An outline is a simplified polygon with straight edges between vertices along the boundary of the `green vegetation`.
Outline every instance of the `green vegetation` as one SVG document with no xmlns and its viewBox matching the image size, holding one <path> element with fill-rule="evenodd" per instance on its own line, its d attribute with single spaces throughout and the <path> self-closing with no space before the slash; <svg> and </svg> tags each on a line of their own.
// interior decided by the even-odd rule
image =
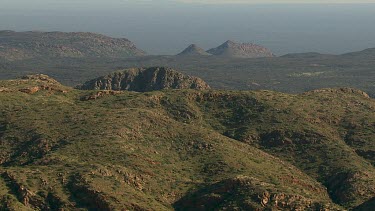
<svg viewBox="0 0 375 211">
<path fill-rule="evenodd" d="M 375 79 L 374 68 L 375 64 L 374 55 L 371 57 L 366 54 L 362 56 L 351 56 L 343 55 L 339 56 L 323 55 L 313 57 L 303 54 L 299 56 L 292 56 L 250 59 L 209 56 L 150 56 L 127 58 L 120 59 L 116 58 L 57 58 L 41 57 L 16 61 L 0 61 L 0 78 L 9 79 L 28 74 L 42 73 L 50 75 L 66 85 L 73 86 L 81 84 L 90 79 L 108 74 L 115 71 L 127 68 L 161 66 L 174 68 L 186 74 L 199 77 L 206 81 L 213 89 L 240 90 L 272 90 L 290 93 L 300 93 L 316 89 L 324 88 L 351 87 L 363 90 L 373 97 L 375 96 Z"/>
<path fill-rule="evenodd" d="M 88 210 L 96 208 L 103 210 L 191 210 L 214 209 L 218 210 L 291 209 L 314 210 L 328 209 L 335 210 L 368 206 L 375 193 L 374 143 L 375 137 L 375 101 L 362 92 L 354 89 L 324 89 L 296 95 L 270 91 L 166 90 L 141 93 L 125 91 L 107 92 L 94 99 L 86 96 L 95 95 L 100 91 L 82 91 L 63 86 L 56 81 L 45 76 L 32 76 L 17 80 L 0 81 L 0 210 L 17 210 L 24 209 L 55 210 L 62 208 L 68 210 Z"/>
</svg>

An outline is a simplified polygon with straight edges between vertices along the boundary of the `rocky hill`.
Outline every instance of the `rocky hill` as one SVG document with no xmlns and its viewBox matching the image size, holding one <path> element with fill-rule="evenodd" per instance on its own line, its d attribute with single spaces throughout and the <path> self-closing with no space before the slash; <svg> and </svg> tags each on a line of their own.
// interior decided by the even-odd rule
<svg viewBox="0 0 375 211">
<path fill-rule="evenodd" d="M 143 51 L 138 49 L 132 42 L 124 38 L 113 38 L 98 34 L 92 33 L 76 32 L 72 33 L 56 32 L 42 32 L 34 31 L 24 32 L 4 31 L 0 31 L 0 58 L 8 60 L 18 60 L 39 57 L 118 57 L 141 56 L 146 54 Z"/>
<path fill-rule="evenodd" d="M 227 41 L 221 45 L 215 48 L 213 48 L 207 51 L 207 53 L 218 56 L 232 57 L 245 58 L 249 58 L 270 57 L 274 57 L 274 54 L 268 49 L 262 46 L 250 43 L 237 43 L 233 41 L 229 40 Z"/>
<path fill-rule="evenodd" d="M 189 46 L 176 56 L 207 56 L 212 54 L 207 53 L 205 50 L 194 44 L 192 44 Z"/>
<path fill-rule="evenodd" d="M 158 90 L 167 89 L 192 89 L 203 90 L 211 88 L 201 79 L 196 77 L 185 75 L 177 71 L 170 68 L 158 67 L 152 67 L 150 68 L 136 68 L 128 69 L 123 71 L 110 74 L 106 76 L 100 77 L 89 81 L 78 87 L 77 88 L 85 90 L 121 90 L 136 91 L 141 92 Z"/>
<path fill-rule="evenodd" d="M 0 210 L 316 210 L 341 210 L 345 209 L 366 210 L 373 205 L 375 190 L 375 160 L 373 155 L 375 151 L 375 101 L 361 91 L 349 88 L 331 89 L 322 89 L 297 95 L 268 91 L 230 91 L 185 89 L 142 92 L 90 90 L 76 90 L 62 85 L 45 75 L 31 75 L 15 80 L 0 81 Z"/>
</svg>

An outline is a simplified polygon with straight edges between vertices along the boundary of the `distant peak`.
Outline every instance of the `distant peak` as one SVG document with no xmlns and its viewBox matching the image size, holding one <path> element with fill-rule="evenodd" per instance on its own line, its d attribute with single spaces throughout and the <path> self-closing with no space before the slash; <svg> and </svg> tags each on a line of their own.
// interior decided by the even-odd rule
<svg viewBox="0 0 375 211">
<path fill-rule="evenodd" d="M 189 48 L 197 48 L 199 47 L 195 44 L 192 44 L 187 47 Z"/>
<path fill-rule="evenodd" d="M 190 45 L 180 53 L 179 52 L 178 56 L 205 56 L 210 55 L 210 54 L 206 52 L 203 48 L 201 48 L 195 44 L 192 44 Z"/>
<path fill-rule="evenodd" d="M 7 31 L 0 31 L 0 35 L 2 36 L 0 57 L 11 61 L 35 58 L 36 57 L 52 57 L 56 58 L 69 57 L 79 58 L 86 57 L 126 58 L 145 55 L 145 52 L 137 48 L 134 43 L 125 38 L 114 38 L 100 34 L 98 34 L 87 32 L 60 32 L 56 31 L 52 32 L 30 31 L 21 32 Z"/>
<path fill-rule="evenodd" d="M 238 43 L 232 40 L 227 40 L 226 42 L 219 46 L 215 48 L 213 48 L 207 51 L 209 53 L 213 55 L 231 57 L 248 58 L 269 57 L 273 57 L 274 55 L 270 50 L 262 46 L 251 43 Z"/>
<path fill-rule="evenodd" d="M 236 44 L 238 43 L 232 40 L 228 40 L 223 44 Z"/>
</svg>

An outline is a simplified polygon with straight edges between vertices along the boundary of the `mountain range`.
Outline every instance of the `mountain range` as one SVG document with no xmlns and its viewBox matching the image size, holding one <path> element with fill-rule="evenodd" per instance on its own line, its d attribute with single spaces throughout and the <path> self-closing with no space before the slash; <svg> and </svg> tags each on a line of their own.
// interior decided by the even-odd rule
<svg viewBox="0 0 375 211">
<path fill-rule="evenodd" d="M 173 56 L 147 55 L 125 39 L 112 38 L 101 35 L 89 33 L 35 32 L 24 32 L 2 31 L 0 35 L 0 79 L 10 79 L 28 74 L 42 73 L 50 75 L 66 85 L 75 86 L 93 78 L 109 74 L 114 71 L 132 68 L 146 68 L 154 66 L 167 67 L 181 70 L 185 74 L 197 76 L 209 83 L 212 88 L 231 90 L 272 90 L 291 93 L 300 93 L 315 89 L 326 88 L 351 87 L 363 90 L 373 97 L 375 96 L 375 88 L 374 84 L 375 76 L 373 69 L 375 65 L 375 52 L 373 48 L 341 55 L 330 55 L 313 52 L 307 53 L 292 53 L 278 57 L 240 58 L 251 54 L 251 49 L 260 49 L 251 44 L 241 44 L 228 41 L 210 52 L 218 55 L 207 55 L 206 51 L 196 45 L 192 45 L 179 55 Z M 41 47 L 42 41 L 48 43 L 48 46 L 67 46 L 80 52 L 80 56 L 65 54 L 53 47 Z M 117 46 L 117 42 L 123 43 Z M 271 56 L 269 51 L 267 56 Z M 234 55 L 244 55 L 240 57 Z"/>
<path fill-rule="evenodd" d="M 8 60 L 14 60 L 29 59 L 37 57 L 118 57 L 141 56 L 145 55 L 145 52 L 137 48 L 132 42 L 125 38 L 113 38 L 99 34 L 84 32 L 74 32 L 70 33 L 58 32 L 46 32 L 32 31 L 24 32 L 4 31 L 0 31 L 0 58 Z"/>
<path fill-rule="evenodd" d="M 147 55 L 144 51 L 137 48 L 134 43 L 125 38 L 113 38 L 99 34 L 84 32 L 43 32 L 37 31 L 19 32 L 4 30 L 0 32 L 0 59 L 4 59 L 10 61 L 29 59 L 37 57 L 55 57 L 59 58 L 66 57 L 74 58 L 91 57 L 102 57 L 123 58 Z M 274 56 L 271 51 L 264 47 L 253 44 L 243 43 L 236 43 L 232 41 L 228 41 L 216 48 L 211 49 L 206 52 L 195 44 L 191 45 L 179 54 L 179 56 L 199 56 L 212 55 L 230 57 L 250 58 L 265 57 L 270 57 Z"/>
<path fill-rule="evenodd" d="M 233 41 L 229 40 L 221 45 L 215 48 L 210 49 L 206 51 L 194 44 L 190 45 L 184 50 L 176 56 L 208 56 L 208 55 L 224 57 L 235 58 L 249 58 L 272 57 L 276 56 L 268 49 L 262 46 L 250 43 L 237 43 Z"/>
<path fill-rule="evenodd" d="M 296 95 L 270 91 L 230 91 L 210 89 L 197 89 L 184 83 L 203 80 L 184 75 L 175 70 L 161 67 L 143 69 L 130 69 L 104 76 L 86 83 L 84 91 L 65 86 L 47 75 L 29 75 L 16 79 L 0 80 L 0 210 L 209 210 L 367 210 L 374 202 L 375 189 L 374 146 L 375 132 L 375 101 L 364 92 L 353 88 L 328 88 L 315 90 Z M 130 92 L 113 84 L 126 83 L 131 84 L 135 81 L 141 87 L 150 87 Z M 129 80 L 146 75 L 146 80 Z M 165 86 L 174 81 L 176 86 Z"/>
</svg>

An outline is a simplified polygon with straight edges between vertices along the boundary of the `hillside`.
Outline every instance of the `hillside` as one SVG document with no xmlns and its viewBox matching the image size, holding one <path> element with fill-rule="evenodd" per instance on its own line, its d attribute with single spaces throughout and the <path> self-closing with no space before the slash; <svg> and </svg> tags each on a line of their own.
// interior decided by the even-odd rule
<svg viewBox="0 0 375 211">
<path fill-rule="evenodd" d="M 113 38 L 98 34 L 93 33 L 75 32 L 70 33 L 58 32 L 42 32 L 34 31 L 24 32 L 4 31 L 0 31 L 0 58 L 8 60 L 17 60 L 28 59 L 36 57 L 118 57 L 141 56 L 146 54 L 141 50 L 137 49 L 135 45 L 130 41 L 124 38 Z"/>
<path fill-rule="evenodd" d="M 323 89 L 296 95 L 267 91 L 167 90 L 141 93 L 126 91 L 78 90 L 67 87 L 44 75 L 32 75 L 15 80 L 0 81 L 0 210 L 59 209 L 142 210 L 232 210 L 236 209 L 249 210 L 289 209 L 312 210 L 354 208 L 360 209 L 372 203 L 375 192 L 375 159 L 371 155 L 375 150 L 375 101 L 359 90 L 346 88 L 338 89 Z M 86 96 L 100 96 L 93 99 Z"/>
<path fill-rule="evenodd" d="M 361 58 L 365 57 L 370 58 L 374 58 L 375 56 L 375 48 L 367 48 L 369 49 L 362 50 L 362 51 L 346 53 L 347 54 L 342 54 L 342 56 L 352 58 L 350 57 Z"/>
<path fill-rule="evenodd" d="M 195 77 L 185 75 L 177 71 L 170 68 L 158 67 L 152 67 L 150 68 L 135 68 L 129 69 L 119 72 L 114 73 L 91 80 L 86 82 L 82 85 L 77 87 L 80 89 L 87 90 L 113 90 L 118 91 L 123 90 L 143 92 L 148 91 L 152 91 L 166 89 L 194 89 L 201 90 L 210 89 L 209 85 L 205 83 L 202 79 Z"/>
<path fill-rule="evenodd" d="M 179 56 L 208 56 L 212 54 L 207 53 L 205 50 L 194 44 L 189 45 L 188 47 L 178 54 L 176 55 Z"/>
<path fill-rule="evenodd" d="M 262 46 L 250 43 L 237 43 L 233 41 L 229 40 L 227 41 L 221 45 L 215 48 L 213 48 L 207 51 L 207 53 L 218 56 L 230 57 L 245 58 L 249 58 L 270 57 L 274 57 L 274 54 L 268 49 Z"/>
</svg>

